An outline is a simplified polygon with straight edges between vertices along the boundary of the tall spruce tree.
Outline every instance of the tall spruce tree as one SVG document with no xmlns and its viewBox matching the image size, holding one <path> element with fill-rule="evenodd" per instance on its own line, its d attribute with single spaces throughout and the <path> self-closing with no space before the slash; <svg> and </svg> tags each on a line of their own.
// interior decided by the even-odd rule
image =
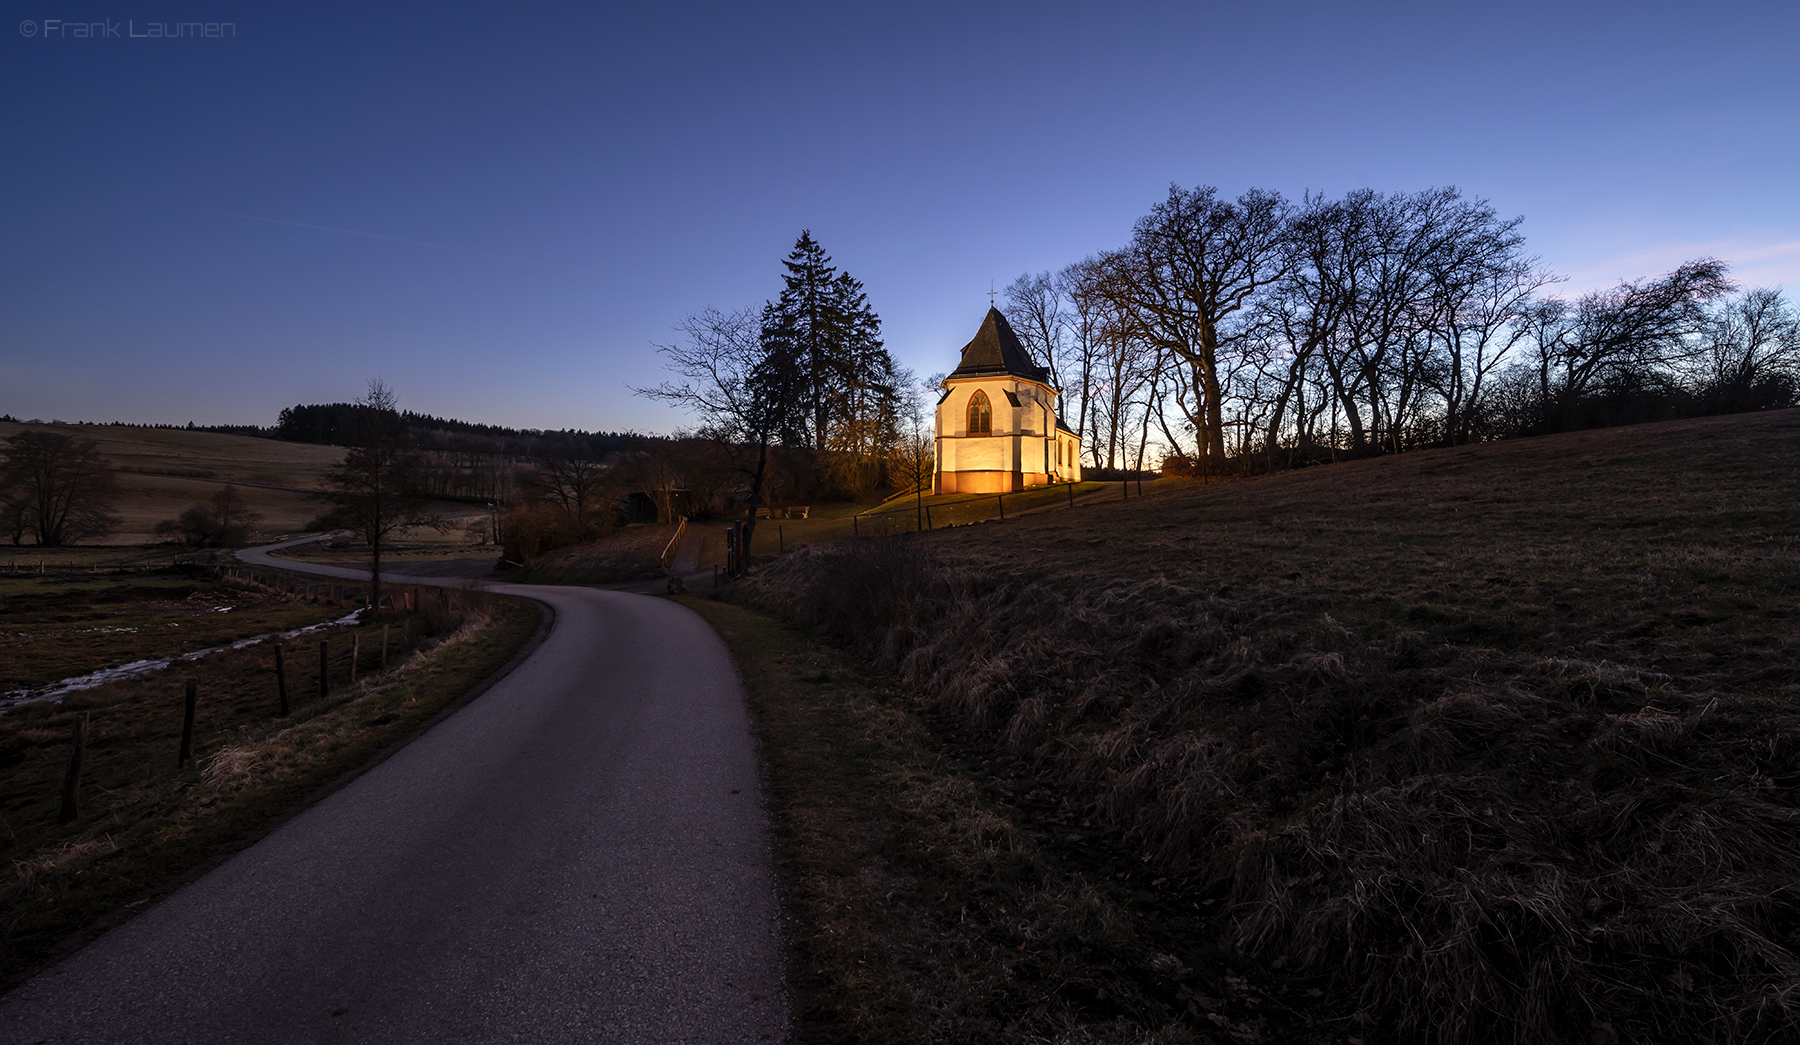
<svg viewBox="0 0 1800 1045">
<path fill-rule="evenodd" d="M 780 435 L 785 444 L 809 448 L 847 467 L 831 469 L 855 487 L 867 484 L 852 478 L 866 474 L 869 481 L 897 432 L 898 395 L 894 375 L 897 369 L 882 343 L 879 317 L 869 304 L 863 284 L 838 268 L 806 229 L 786 259 L 783 292 L 764 309 L 764 343 L 779 347 L 796 373 L 799 392 L 798 409 Z"/>
</svg>

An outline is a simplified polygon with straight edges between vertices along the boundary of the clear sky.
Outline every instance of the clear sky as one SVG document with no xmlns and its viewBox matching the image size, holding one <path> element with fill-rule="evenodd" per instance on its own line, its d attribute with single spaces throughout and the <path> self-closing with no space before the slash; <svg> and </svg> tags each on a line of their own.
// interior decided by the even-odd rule
<svg viewBox="0 0 1800 1045">
<path fill-rule="evenodd" d="M 1728 258 L 1744 282 L 1800 290 L 1800 3 L 1207 3 L 454 5 L 213 3 L 206 0 L 24 0 L 0 30 L 0 413 L 49 419 L 271 424 L 282 405 L 352 399 L 379 375 L 416 411 L 523 427 L 669 431 L 683 419 L 627 390 L 661 378 L 655 343 L 686 313 L 759 304 L 779 292 L 780 261 L 804 227 L 866 287 L 896 358 L 922 373 L 948 369 L 979 323 L 992 285 L 1117 245 L 1172 182 L 1284 191 L 1411 190 L 1450 183 L 1524 221 L 1529 246 L 1580 289 L 1660 272 L 1701 253 Z M 232 22 L 234 38 L 152 39 L 150 23 Z M 119 35 L 81 38 L 66 23 L 106 21 Z"/>
</svg>

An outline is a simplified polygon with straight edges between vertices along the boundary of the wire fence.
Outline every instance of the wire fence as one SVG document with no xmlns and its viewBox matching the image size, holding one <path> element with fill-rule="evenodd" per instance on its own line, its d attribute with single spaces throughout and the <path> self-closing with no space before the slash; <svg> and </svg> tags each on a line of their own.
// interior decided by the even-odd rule
<svg viewBox="0 0 1800 1045">
<path fill-rule="evenodd" d="M 1005 521 L 1010 506 L 1014 518 L 1024 513 L 1063 507 L 1074 507 L 1079 501 L 1092 502 L 1097 494 L 1117 485 L 1121 500 L 1135 495 L 1142 496 L 1142 481 L 1140 477 L 1112 483 L 1088 482 L 1064 483 L 1018 491 L 977 495 L 953 501 L 917 502 L 913 505 L 858 513 L 852 517 L 854 536 L 875 536 L 895 533 L 927 531 L 944 527 L 996 519 Z"/>
</svg>

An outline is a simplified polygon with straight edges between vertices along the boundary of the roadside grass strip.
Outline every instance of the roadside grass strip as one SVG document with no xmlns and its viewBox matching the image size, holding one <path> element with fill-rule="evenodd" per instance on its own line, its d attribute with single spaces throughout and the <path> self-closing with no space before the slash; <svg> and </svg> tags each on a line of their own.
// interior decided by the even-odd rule
<svg viewBox="0 0 1800 1045">
<path fill-rule="evenodd" d="M 726 640 L 741 671 L 758 729 L 775 832 L 795 1024 L 794 1042 L 1111 1042 L 1147 1045 L 1259 1039 L 1299 1018 L 1264 992 L 1200 928 L 1197 914 L 1179 909 L 1134 851 L 1109 846 L 1081 811 L 1029 785 L 1021 763 L 985 757 L 918 713 L 911 699 L 849 656 L 819 644 L 793 628 L 738 606 L 689 595 L 678 600 L 700 612 Z"/>
</svg>

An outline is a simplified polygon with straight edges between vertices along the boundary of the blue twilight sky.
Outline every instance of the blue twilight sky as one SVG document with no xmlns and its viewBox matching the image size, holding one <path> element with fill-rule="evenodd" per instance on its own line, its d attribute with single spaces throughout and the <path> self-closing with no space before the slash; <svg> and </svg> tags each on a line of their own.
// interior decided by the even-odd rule
<svg viewBox="0 0 1800 1045">
<path fill-rule="evenodd" d="M 1116 245 L 1170 184 L 1328 192 L 1455 185 L 1524 220 L 1529 246 L 1580 289 L 1660 272 L 1701 253 L 1727 257 L 1747 284 L 1800 285 L 1800 3 L 1308 3 L 413 5 L 216 3 L 205 0 L 24 0 L 0 28 L 0 410 L 26 418 L 269 424 L 284 404 L 353 399 L 379 375 L 415 410 L 513 426 L 669 431 L 684 419 L 627 391 L 660 379 L 655 343 L 686 313 L 757 304 L 779 292 L 780 261 L 803 227 L 866 286 L 896 358 L 923 373 L 950 368 L 986 309 L 988 287 Z M 233 22 L 235 38 L 154 39 L 150 24 Z M 119 35 L 81 38 L 65 23 L 105 21 Z"/>
</svg>

